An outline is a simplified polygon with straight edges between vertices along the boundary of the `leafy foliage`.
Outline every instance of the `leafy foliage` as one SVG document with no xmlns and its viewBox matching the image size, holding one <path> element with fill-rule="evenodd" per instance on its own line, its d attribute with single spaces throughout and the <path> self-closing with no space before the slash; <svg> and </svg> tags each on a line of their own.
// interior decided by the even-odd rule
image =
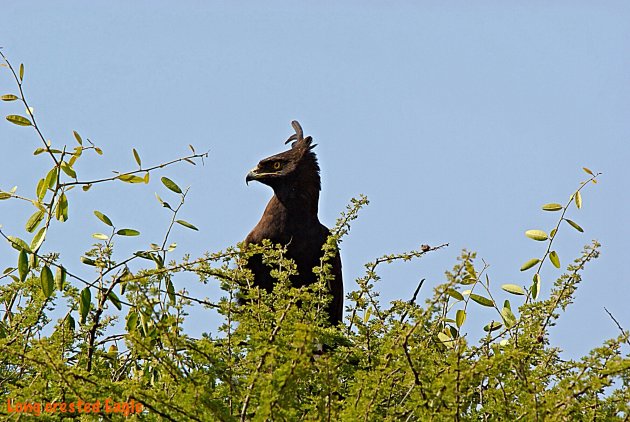
<svg viewBox="0 0 630 422">
<path fill-rule="evenodd" d="M 0 200 L 20 201 L 38 208 L 25 224 L 28 233 L 35 233 L 30 242 L 0 231 L 14 251 L 16 267 L 5 268 L 0 277 L 0 403 L 0 415 L 16 417 L 19 403 L 33 405 L 23 412 L 37 415 L 36 403 L 46 405 L 39 412 L 50 417 L 89 420 L 96 413 L 106 419 L 116 418 L 111 403 L 125 403 L 117 411 L 142 420 L 589 420 L 626 420 L 630 415 L 630 358 L 622 349 L 630 346 L 629 333 L 625 330 L 578 360 L 561 360 L 560 350 L 549 343 L 549 330 L 573 300 L 586 266 L 599 256 L 600 245 L 594 240 L 558 275 L 546 300 L 537 299 L 542 288 L 541 269 L 547 262 L 561 269 L 559 254 L 552 246 L 563 221 L 581 232 L 581 227 L 566 217 L 572 204 L 583 207 L 581 191 L 600 175 L 584 168 L 590 179 L 582 182 L 567 204 L 549 203 L 542 210 L 560 213 L 555 227 L 548 232 L 532 228 L 525 235 L 546 246 L 540 256 L 526 261 L 520 271 L 534 271 L 531 285 L 503 284 L 500 288 L 514 296 L 500 305 L 494 297 L 486 264 L 479 266 L 475 252 L 463 251 L 444 282 L 425 294 L 421 280 L 411 298 L 381 304 L 376 286 L 382 264 L 418 259 L 446 247 L 423 245 L 417 250 L 385 255 L 365 265 L 365 273 L 347 295 L 346 325 L 327 327 L 322 310 L 329 300 L 325 287 L 330 273 L 329 260 L 368 200 L 362 196 L 352 200 L 340 217 L 326 245 L 321 265 L 314 269 L 320 282 L 302 289 L 292 288 L 287 280 L 296 270 L 282 246 L 267 244 L 245 248 L 240 245 L 194 259 L 173 260 L 169 254 L 178 246 L 170 240 L 176 224 L 197 231 L 194 225 L 177 217 L 189 191 L 163 175 L 162 184 L 180 200 L 176 207 L 155 196 L 171 217 L 162 242 L 123 258 L 117 256 L 114 241 L 125 235 L 132 241 L 141 234 L 133 228 L 119 228 L 103 211 L 93 211 L 107 233 L 94 233 L 97 243 L 80 258 L 95 274 L 90 280 L 78 276 L 69 261 L 62 262 L 45 237 L 52 224 L 63 224 L 72 217 L 70 206 L 81 198 L 78 189 L 118 182 L 148 184 L 149 174 L 180 161 L 194 162 L 207 155 L 197 153 L 145 168 L 136 149 L 131 150 L 138 170 L 119 171 L 117 176 L 84 181 L 73 165 L 88 153 L 103 154 L 101 149 L 74 131 L 75 148 L 46 142 L 23 93 L 24 65 L 16 72 L 7 60 L 6 66 L 14 78 L 20 95 L 2 95 L 3 102 L 22 102 L 29 116 L 8 115 L 8 121 L 34 130 L 42 144 L 34 153 L 48 155 L 51 166 L 30 197 L 14 188 L 0 193 Z M 193 338 L 182 329 L 191 307 L 203 307 L 216 314 L 222 323 L 217 333 Z M 242 263 L 255 253 L 262 253 L 278 282 L 273 293 L 247 288 L 253 276 Z M 202 283 L 220 283 L 224 296 L 214 301 L 195 298 L 177 287 L 179 273 L 194 273 Z M 468 316 L 482 307 L 492 309 L 495 316 L 484 325 L 485 336 L 477 341 L 469 338 Z M 235 299 L 241 289 L 250 300 L 239 306 Z M 64 315 L 53 321 L 53 310 Z M 131 262 L 142 269 L 132 271 Z"/>
</svg>

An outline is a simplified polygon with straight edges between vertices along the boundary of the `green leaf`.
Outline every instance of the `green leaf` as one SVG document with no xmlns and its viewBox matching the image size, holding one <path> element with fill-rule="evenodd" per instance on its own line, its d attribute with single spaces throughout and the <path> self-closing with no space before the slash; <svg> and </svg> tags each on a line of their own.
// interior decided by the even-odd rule
<svg viewBox="0 0 630 422">
<path fill-rule="evenodd" d="M 470 299 L 484 306 L 490 307 L 494 307 L 494 302 L 491 300 L 483 296 L 472 293 L 470 295 Z"/>
<path fill-rule="evenodd" d="M 141 233 L 139 231 L 132 229 L 125 228 L 117 231 L 116 234 L 123 236 L 137 236 Z"/>
<path fill-rule="evenodd" d="M 585 231 L 578 225 L 578 224 L 571 220 L 565 218 L 564 220 L 570 225 L 578 231 L 582 233 Z"/>
<path fill-rule="evenodd" d="M 521 286 L 513 284 L 503 284 L 501 287 L 503 290 L 509 293 L 517 295 L 524 295 L 525 293 L 524 289 Z"/>
<path fill-rule="evenodd" d="M 171 244 L 170 244 L 167 250 L 169 251 L 167 252 L 171 252 L 176 249 L 177 244 L 175 242 Z"/>
<path fill-rule="evenodd" d="M 73 331 L 75 330 L 75 326 L 76 324 L 74 318 L 69 314 L 66 320 L 66 327 L 68 330 Z"/>
<path fill-rule="evenodd" d="M 447 347 L 452 349 L 455 345 L 455 340 L 451 339 L 448 335 L 440 331 L 437 335 L 439 340 Z"/>
<path fill-rule="evenodd" d="M 501 315 L 505 324 L 506 328 L 511 328 L 517 321 L 516 317 L 515 316 L 509 307 L 504 307 L 501 311 Z"/>
<path fill-rule="evenodd" d="M 144 175 L 143 180 L 145 184 L 149 184 L 150 178 L 150 174 L 148 171 L 145 173 L 145 177 Z"/>
<path fill-rule="evenodd" d="M 555 237 L 557 230 L 558 229 L 554 228 L 550 231 L 550 233 L 549 237 L 553 239 Z"/>
<path fill-rule="evenodd" d="M 105 215 L 99 211 L 96 211 L 95 209 L 94 214 L 99 220 L 100 220 L 107 225 L 111 227 L 113 227 L 113 224 L 111 220 Z"/>
<path fill-rule="evenodd" d="M 37 185 L 36 192 L 38 201 L 42 201 L 46 194 L 47 190 L 47 185 L 45 179 L 40 179 Z"/>
<path fill-rule="evenodd" d="M 164 185 L 170 190 L 181 195 L 182 191 L 178 185 L 170 179 L 166 177 L 162 177 L 161 180 Z"/>
<path fill-rule="evenodd" d="M 85 323 L 88 314 L 90 309 L 91 301 L 91 293 L 89 287 L 85 287 L 80 294 L 79 307 L 79 311 L 81 318 L 81 324 Z"/>
<path fill-rule="evenodd" d="M 101 233 L 95 233 L 91 235 L 93 236 L 92 237 L 96 239 L 103 240 L 107 240 L 110 238 L 106 235 Z"/>
<path fill-rule="evenodd" d="M 557 251 L 551 251 L 549 256 L 552 263 L 556 268 L 560 268 L 561 265 L 560 262 L 558 255 L 556 252 Z"/>
<path fill-rule="evenodd" d="M 524 263 L 520 269 L 520 271 L 525 271 L 531 268 L 540 262 L 540 259 L 535 258 L 529 260 L 525 263 Z"/>
<path fill-rule="evenodd" d="M 45 265 L 42 269 L 40 276 L 41 282 L 42 291 L 47 299 L 51 296 L 54 291 L 54 280 L 52 272 L 49 267 L 50 266 Z"/>
<path fill-rule="evenodd" d="M 73 134 L 75 138 L 79 145 L 83 146 L 83 142 L 82 138 L 77 131 L 73 131 Z"/>
<path fill-rule="evenodd" d="M 23 250 L 26 252 L 31 253 L 32 251 L 29 247 L 27 243 L 23 240 L 17 237 L 13 236 L 7 236 L 7 238 L 11 246 L 15 249 L 19 251 Z"/>
<path fill-rule="evenodd" d="M 48 172 L 46 177 L 45 180 L 45 185 L 47 188 L 54 189 L 55 185 L 56 185 L 58 172 L 58 168 L 55 166 Z"/>
<path fill-rule="evenodd" d="M 18 257 L 18 270 L 20 278 L 20 281 L 24 281 L 28 275 L 29 269 L 28 255 L 27 254 L 24 250 L 21 250 Z"/>
<path fill-rule="evenodd" d="M 68 202 L 65 193 L 62 193 L 57 202 L 57 206 L 55 211 L 55 216 L 60 222 L 64 222 L 68 220 Z"/>
<path fill-rule="evenodd" d="M 491 332 L 501 328 L 502 326 L 502 324 L 494 321 L 490 323 L 483 327 L 484 331 L 489 332 Z"/>
<path fill-rule="evenodd" d="M 31 243 L 30 248 L 32 251 L 36 251 L 39 249 L 45 238 L 45 235 L 47 231 L 47 227 L 42 227 L 35 235 L 32 240 Z"/>
<path fill-rule="evenodd" d="M 541 230 L 527 230 L 525 233 L 526 236 L 534 240 L 539 241 L 544 241 L 548 239 L 548 237 L 547 233 Z"/>
<path fill-rule="evenodd" d="M 88 184 L 83 186 L 82 185 L 82 189 L 85 193 L 86 192 L 92 187 L 92 184 Z"/>
<path fill-rule="evenodd" d="M 58 267 L 57 267 L 54 280 L 55 280 L 55 284 L 57 288 L 59 291 L 63 291 L 64 283 L 65 285 L 66 275 L 66 271 L 64 267 L 60 266 Z"/>
<path fill-rule="evenodd" d="M 176 302 L 176 298 L 174 286 L 171 280 L 169 278 L 166 282 L 166 286 L 168 297 L 169 295 L 169 299 L 174 305 Z"/>
<path fill-rule="evenodd" d="M 14 101 L 19 99 L 20 98 L 12 94 L 4 94 L 6 95 L 2 95 L 0 98 L 3 101 Z"/>
<path fill-rule="evenodd" d="M 145 182 L 144 178 L 131 174 L 122 174 L 118 176 L 117 175 L 117 179 L 127 183 L 145 183 Z"/>
<path fill-rule="evenodd" d="M 138 165 L 141 167 L 141 160 L 139 155 L 135 148 L 132 149 L 134 158 Z"/>
<path fill-rule="evenodd" d="M 466 313 L 463 309 L 459 309 L 456 313 L 456 325 L 459 327 L 463 326 L 464 323 L 466 319 Z"/>
<path fill-rule="evenodd" d="M 549 203 L 542 206 L 542 209 L 546 211 L 558 211 L 563 209 L 563 207 L 561 204 L 555 203 Z"/>
<path fill-rule="evenodd" d="M 9 115 L 5 117 L 8 121 L 14 124 L 21 126 L 32 126 L 32 124 L 30 120 L 22 116 L 18 115 Z"/>
<path fill-rule="evenodd" d="M 108 298 L 112 303 L 118 310 L 121 310 L 122 308 L 121 302 L 117 295 L 112 291 L 110 291 L 108 295 Z"/>
<path fill-rule="evenodd" d="M 96 262 L 94 260 L 87 257 L 82 256 L 80 259 L 81 262 L 87 265 L 92 266 L 96 266 Z"/>
<path fill-rule="evenodd" d="M 6 192 L 0 192 L 0 200 L 5 200 L 11 198 L 12 195 L 10 193 Z"/>
<path fill-rule="evenodd" d="M 183 226 L 193 230 L 198 231 L 198 228 L 193 225 L 192 224 L 187 222 L 183 220 L 176 220 L 177 223 Z"/>
<path fill-rule="evenodd" d="M 594 176 L 594 173 L 589 169 L 585 167 L 583 167 L 583 170 L 587 173 L 592 176 Z"/>
<path fill-rule="evenodd" d="M 70 177 L 74 179 L 76 179 L 76 172 L 71 168 L 69 164 L 64 161 L 64 162 L 61 163 L 61 168 L 63 171 L 65 173 Z"/>
<path fill-rule="evenodd" d="M 576 207 L 579 209 L 581 209 L 582 205 L 582 199 L 580 191 L 576 191 L 574 198 L 575 199 Z"/>
<path fill-rule="evenodd" d="M 20 64 L 19 71 L 19 77 L 20 81 L 23 81 L 24 73 L 24 64 Z"/>
<path fill-rule="evenodd" d="M 450 288 L 448 289 L 447 289 L 445 293 L 457 300 L 464 300 L 464 298 L 462 294 L 458 291 L 454 289 Z"/>
<path fill-rule="evenodd" d="M 127 331 L 130 332 L 135 331 L 137 327 L 138 321 L 138 313 L 134 311 L 130 311 L 127 316 L 126 327 Z"/>
<path fill-rule="evenodd" d="M 533 301 L 537 299 L 540 291 L 540 276 L 537 272 L 533 277 L 533 281 L 531 289 Z"/>
<path fill-rule="evenodd" d="M 44 211 L 39 210 L 37 211 L 31 215 L 27 222 L 25 226 L 27 232 L 32 233 L 37 227 L 43 219 L 45 215 Z"/>
</svg>

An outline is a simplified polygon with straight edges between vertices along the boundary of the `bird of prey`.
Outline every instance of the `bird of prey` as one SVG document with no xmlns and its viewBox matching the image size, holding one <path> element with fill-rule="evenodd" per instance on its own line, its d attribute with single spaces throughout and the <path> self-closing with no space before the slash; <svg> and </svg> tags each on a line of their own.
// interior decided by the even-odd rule
<svg viewBox="0 0 630 422">
<path fill-rule="evenodd" d="M 296 120 L 291 123 L 296 132 L 285 143 L 292 142 L 292 147 L 288 150 L 261 160 L 246 176 L 246 182 L 257 181 L 271 187 L 274 193 L 258 223 L 244 240 L 245 245 L 261 243 L 265 238 L 273 243 L 287 246 L 287 257 L 293 259 L 297 267 L 298 274 L 291 277 L 291 284 L 295 287 L 307 286 L 318 281 L 312 269 L 321 265 L 322 247 L 330 234 L 329 228 L 320 223 L 318 216 L 318 204 L 321 187 L 320 171 L 311 136 L 304 137 L 301 126 Z M 328 321 L 335 326 L 342 320 L 343 308 L 343 286 L 340 256 L 338 250 L 335 256 L 330 259 L 332 279 L 328 286 L 332 299 L 327 309 Z M 249 258 L 247 265 L 254 275 L 253 284 L 271 293 L 274 284 L 277 280 L 270 275 L 270 267 L 264 264 L 261 255 L 257 254 Z"/>
</svg>

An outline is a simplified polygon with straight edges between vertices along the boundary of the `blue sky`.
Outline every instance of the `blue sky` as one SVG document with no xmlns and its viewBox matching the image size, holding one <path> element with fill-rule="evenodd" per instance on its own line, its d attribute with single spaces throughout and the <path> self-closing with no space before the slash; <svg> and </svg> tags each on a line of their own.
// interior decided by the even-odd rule
<svg viewBox="0 0 630 422">
<path fill-rule="evenodd" d="M 157 176 L 166 175 L 192 190 L 181 216 L 200 228 L 200 232 L 178 229 L 173 236 L 179 252 L 199 256 L 205 251 L 220 250 L 243 239 L 259 218 L 272 191 L 262 184 L 244 184 L 245 173 L 262 158 L 282 150 L 293 118 L 317 141 L 323 184 L 319 218 L 330 227 L 351 197 L 365 193 L 371 200 L 342 246 L 346 292 L 352 289 L 364 263 L 383 254 L 448 242 L 450 247 L 414 263 L 384 266 L 379 287 L 384 301 L 410 297 L 419 278 L 427 278 L 423 298 L 442 280 L 462 248 L 476 251 L 490 265 L 489 274 L 498 297 L 501 283 L 529 284 L 532 274 L 518 272 L 524 260 L 542 255 L 545 245 L 525 238 L 525 229 L 550 229 L 557 216 L 539 210 L 544 202 L 564 202 L 585 176 L 582 165 L 603 173 L 598 184 L 583 191 L 584 207 L 568 215 L 586 229 L 584 235 L 564 226 L 555 246 L 564 265 L 577 256 L 583 245 L 597 238 L 602 244 L 602 257 L 588 268 L 574 304 L 552 330 L 552 339 L 571 356 L 582 354 L 619 332 L 602 308 L 607 307 L 626 328 L 630 326 L 630 274 L 625 256 L 629 249 L 628 160 L 630 156 L 630 4 L 626 2 L 401 2 L 385 4 L 378 2 L 198 2 L 129 2 L 101 3 L 35 1 L 3 5 L 0 44 L 13 63 L 25 63 L 25 88 L 43 131 L 56 144 L 73 144 L 72 129 L 104 148 L 105 156 L 77 164 L 80 179 L 111 175 L 110 171 L 136 168 L 130 151 L 135 146 L 145 163 L 158 163 L 187 153 L 187 144 L 211 152 L 203 167 L 183 165 L 155 174 L 149 187 L 119 183 L 71 196 L 70 221 L 51 230 L 48 246 L 82 272 L 78 257 L 94 243 L 90 235 L 104 228 L 91 213 L 96 208 L 110 216 L 118 226 L 138 228 L 144 235 L 119 241 L 120 253 L 141 249 L 161 238 L 168 216 L 155 200 L 154 191 L 168 197 Z M 31 156 L 39 141 L 29 129 L 0 122 L 0 189 L 17 186 L 28 194 L 49 166 L 44 156 Z M 0 223 L 7 234 L 24 235 L 23 223 L 34 210 L 6 202 L 0 203 Z M 193 276 L 181 276 L 176 286 L 215 300 L 221 293 L 214 285 L 199 285 Z M 188 327 L 193 334 L 213 326 L 212 316 L 198 311 Z M 495 315 L 485 309 L 476 309 L 467 324 L 480 326 Z M 0 246 L 0 265 L 15 265 L 15 252 L 8 245 Z M 543 273 L 543 298 L 559 272 L 549 267 Z M 2 94 L 15 91 L 6 71 L 0 72 Z M 2 115 L 22 112 L 14 104 L 2 103 Z"/>
</svg>

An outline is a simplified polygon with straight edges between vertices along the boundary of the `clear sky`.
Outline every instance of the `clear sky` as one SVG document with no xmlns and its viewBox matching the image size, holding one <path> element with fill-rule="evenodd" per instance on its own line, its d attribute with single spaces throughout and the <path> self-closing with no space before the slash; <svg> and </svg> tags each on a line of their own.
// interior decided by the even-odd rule
<svg viewBox="0 0 630 422">
<path fill-rule="evenodd" d="M 56 144 L 73 144 L 72 129 L 104 148 L 104 157 L 85 159 L 76 166 L 81 179 L 110 175 L 112 170 L 135 169 L 131 148 L 137 148 L 145 164 L 158 163 L 187 153 L 188 143 L 211 153 L 204 166 L 181 165 L 155 174 L 149 186 L 118 183 L 70 196 L 70 222 L 52 229 L 47 248 L 60 251 L 71 270 L 87 274 L 77 258 L 95 241 L 89 235 L 104 228 L 91 212 L 96 208 L 110 216 L 118 226 L 140 229 L 142 237 L 119 240 L 120 253 L 141 249 L 161 238 L 169 215 L 156 203 L 154 192 L 169 198 L 158 177 L 165 174 L 191 190 L 181 217 L 200 227 L 199 233 L 180 228 L 172 235 L 179 252 L 199 256 L 205 251 L 220 250 L 243 239 L 259 218 L 272 191 L 261 184 L 245 185 L 245 175 L 260 159 L 284 149 L 283 141 L 291 134 L 290 121 L 297 118 L 318 144 L 323 186 L 319 218 L 330 227 L 352 197 L 364 192 L 371 200 L 342 246 L 346 292 L 352 290 L 365 262 L 383 254 L 448 242 L 450 246 L 417 262 L 387 266 L 378 285 L 383 301 L 410 297 L 419 278 L 427 278 L 422 297 L 426 298 L 464 247 L 475 251 L 490 265 L 489 273 L 498 298 L 503 299 L 499 286 L 504 283 L 530 284 L 532 274 L 518 272 L 523 261 L 543 255 L 545 245 L 525 238 L 525 229 L 550 229 L 558 215 L 539 210 L 544 202 L 564 202 L 585 176 L 582 165 L 603 173 L 599 183 L 583 191 L 584 207 L 568 214 L 586 230 L 583 235 L 564 225 L 555 246 L 564 265 L 578 255 L 583 245 L 596 238 L 603 244 L 601 258 L 589 266 L 575 302 L 552 331 L 553 340 L 571 356 L 582 354 L 619 332 L 602 308 L 607 307 L 626 328 L 630 327 L 629 231 L 630 87 L 630 2 L 540 1 L 261 2 L 165 1 L 107 2 L 34 1 L 3 3 L 0 45 L 13 63 L 25 63 L 25 89 L 44 133 Z M 16 186 L 30 194 L 50 163 L 42 156 L 31 155 L 39 143 L 33 132 L 1 121 L 0 189 Z M 6 233 L 24 236 L 23 223 L 33 210 L 4 201 L 0 205 L 0 223 Z M 217 300 L 221 292 L 213 284 L 200 285 L 191 274 L 178 277 L 176 287 Z M 216 324 L 210 314 L 196 310 L 188 328 L 195 334 Z M 497 316 L 477 306 L 467 323 L 477 327 Z M 15 265 L 16 251 L 0 245 L 0 265 Z M 543 273 L 543 298 L 547 295 L 557 270 L 548 267 Z M 6 70 L 1 70 L 0 87 L 2 94 L 15 91 Z M 23 112 L 14 104 L 2 103 L 1 115 Z"/>
</svg>

